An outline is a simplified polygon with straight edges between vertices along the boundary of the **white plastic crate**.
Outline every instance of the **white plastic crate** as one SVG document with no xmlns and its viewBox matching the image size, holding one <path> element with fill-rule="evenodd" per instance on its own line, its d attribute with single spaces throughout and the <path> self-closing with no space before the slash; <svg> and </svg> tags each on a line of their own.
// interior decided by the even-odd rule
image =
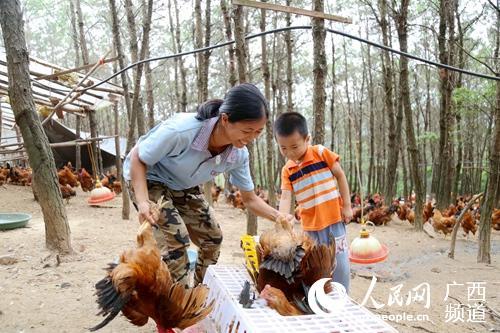
<svg viewBox="0 0 500 333">
<path fill-rule="evenodd" d="M 217 333 L 269 333 L 273 332 L 300 333 L 391 333 L 399 332 L 365 308 L 357 304 L 351 299 L 346 297 L 343 307 L 334 313 L 326 315 L 282 316 L 275 311 L 266 306 L 254 303 L 250 309 L 244 309 L 237 300 L 245 282 L 251 280 L 244 266 L 215 265 L 208 267 L 203 283 L 210 287 L 209 300 L 215 299 L 215 305 L 210 317 Z M 329 297 L 336 299 L 338 295 L 330 294 Z M 252 285 L 251 292 L 256 290 Z"/>
</svg>

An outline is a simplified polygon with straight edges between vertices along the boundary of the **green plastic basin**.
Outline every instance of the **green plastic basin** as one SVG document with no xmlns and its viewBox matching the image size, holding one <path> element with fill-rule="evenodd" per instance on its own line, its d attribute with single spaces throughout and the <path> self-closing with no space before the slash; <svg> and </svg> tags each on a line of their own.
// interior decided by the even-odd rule
<svg viewBox="0 0 500 333">
<path fill-rule="evenodd" d="M 31 218 L 32 217 L 30 214 L 20 213 L 0 213 L 0 230 L 6 230 L 18 228 L 26 226 L 26 225 Z"/>
</svg>

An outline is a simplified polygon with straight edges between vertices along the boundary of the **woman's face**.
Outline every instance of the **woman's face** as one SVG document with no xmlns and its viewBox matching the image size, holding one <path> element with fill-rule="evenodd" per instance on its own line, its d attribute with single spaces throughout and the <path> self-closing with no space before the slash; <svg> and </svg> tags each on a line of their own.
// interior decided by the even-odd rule
<svg viewBox="0 0 500 333">
<path fill-rule="evenodd" d="M 222 114 L 221 119 L 222 125 L 225 130 L 225 135 L 230 141 L 233 146 L 237 148 L 242 148 L 251 142 L 261 134 L 265 126 L 267 119 L 264 117 L 258 120 L 253 120 L 233 122 L 234 123 L 229 122 L 227 114 Z"/>
</svg>

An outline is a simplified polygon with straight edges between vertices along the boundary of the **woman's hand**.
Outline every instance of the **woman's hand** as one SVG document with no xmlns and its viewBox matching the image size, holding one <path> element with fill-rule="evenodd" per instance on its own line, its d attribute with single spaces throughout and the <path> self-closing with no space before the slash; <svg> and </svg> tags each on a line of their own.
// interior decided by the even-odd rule
<svg viewBox="0 0 500 333">
<path fill-rule="evenodd" d="M 150 203 L 147 201 L 143 201 L 138 203 L 138 215 L 140 224 L 144 223 L 145 221 L 149 222 L 152 226 L 157 226 L 157 224 L 153 217 L 150 210 Z"/>
</svg>

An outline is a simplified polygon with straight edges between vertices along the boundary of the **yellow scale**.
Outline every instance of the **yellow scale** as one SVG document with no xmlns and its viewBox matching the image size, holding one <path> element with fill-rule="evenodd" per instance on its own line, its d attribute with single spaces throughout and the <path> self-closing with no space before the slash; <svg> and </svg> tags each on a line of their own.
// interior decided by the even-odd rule
<svg viewBox="0 0 500 333">
<path fill-rule="evenodd" d="M 247 268 L 249 272 L 253 275 L 259 271 L 259 264 L 257 255 L 256 250 L 256 241 L 253 235 L 244 234 L 240 239 L 240 245 L 244 252 L 245 262 Z"/>
</svg>

